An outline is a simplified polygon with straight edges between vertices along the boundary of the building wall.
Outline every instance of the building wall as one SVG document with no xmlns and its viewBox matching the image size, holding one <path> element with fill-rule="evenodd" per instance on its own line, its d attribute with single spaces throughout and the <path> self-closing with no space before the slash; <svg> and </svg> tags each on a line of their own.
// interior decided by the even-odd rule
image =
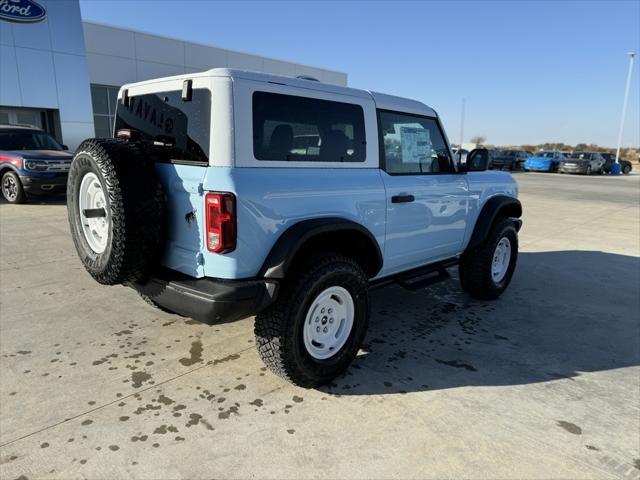
<svg viewBox="0 0 640 480">
<path fill-rule="evenodd" d="M 289 76 L 310 75 L 326 83 L 346 86 L 348 77 L 345 73 L 243 53 L 115 27 L 92 22 L 83 22 L 86 53 L 91 83 L 106 85 L 120 86 L 127 83 L 161 77 L 202 71 L 217 67 L 225 67 L 243 69 Z"/>
<path fill-rule="evenodd" d="M 46 10 L 46 19 L 35 23 L 18 23 L 0 20 L 0 121 L 23 121 L 44 126 L 73 150 L 85 138 L 110 135 L 113 122 L 117 88 L 124 84 L 154 78 L 201 71 L 216 67 L 238 68 L 289 76 L 309 75 L 330 84 L 347 85 L 347 74 L 164 37 L 96 23 L 82 21 L 79 0 L 37 0 Z"/>
<path fill-rule="evenodd" d="M 37 0 L 47 11 L 47 16 L 43 21 L 35 23 L 16 23 L 0 20 L 0 106 L 49 110 L 58 113 L 60 132 L 56 132 L 62 141 L 73 148 L 83 139 L 94 135 L 94 131 L 88 73 L 80 9 L 78 0 Z"/>
</svg>

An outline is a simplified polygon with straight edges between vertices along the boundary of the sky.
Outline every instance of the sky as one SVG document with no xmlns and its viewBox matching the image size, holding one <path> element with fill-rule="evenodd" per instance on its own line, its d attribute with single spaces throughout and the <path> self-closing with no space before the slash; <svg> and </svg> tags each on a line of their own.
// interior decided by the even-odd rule
<svg viewBox="0 0 640 480">
<path fill-rule="evenodd" d="M 640 52 L 640 0 L 498 1 L 295 1 L 131 0 L 79 0 L 84 19 L 348 73 L 348 86 L 416 99 L 438 110 L 451 142 L 459 143 L 462 99 L 466 99 L 464 141 L 478 135 L 486 137 L 486 142 L 498 145 L 562 142 L 569 144 L 590 143 L 616 147 L 629 61 L 628 51 Z M 640 146 L 640 59 L 636 56 L 622 146 Z"/>
</svg>

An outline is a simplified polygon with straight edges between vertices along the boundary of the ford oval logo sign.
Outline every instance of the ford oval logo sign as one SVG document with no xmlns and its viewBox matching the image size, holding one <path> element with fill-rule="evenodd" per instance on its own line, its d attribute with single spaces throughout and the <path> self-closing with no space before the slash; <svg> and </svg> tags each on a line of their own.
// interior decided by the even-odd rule
<svg viewBox="0 0 640 480">
<path fill-rule="evenodd" d="M 43 20 L 46 15 L 46 11 L 44 7 L 32 0 L 0 0 L 0 19 L 15 22 L 37 22 Z"/>
</svg>

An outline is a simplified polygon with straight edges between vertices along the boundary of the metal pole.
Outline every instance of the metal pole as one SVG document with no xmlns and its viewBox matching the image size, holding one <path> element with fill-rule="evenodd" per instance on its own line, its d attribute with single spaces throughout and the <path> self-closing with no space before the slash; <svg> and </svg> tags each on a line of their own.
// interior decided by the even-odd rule
<svg viewBox="0 0 640 480">
<path fill-rule="evenodd" d="M 615 162 L 615 173 L 614 168 L 612 165 L 612 173 L 616 174 L 620 174 L 619 158 L 622 140 L 625 119 L 630 88 L 634 58 L 636 54 L 635 52 L 628 52 L 629 58 L 630 56 L 628 71 L 626 85 L 621 118 L 618 138 L 616 155 Z"/>
<path fill-rule="evenodd" d="M 463 147 L 464 130 L 465 110 L 465 104 L 466 100 L 464 97 L 462 100 L 461 116 L 460 137 L 460 149 L 464 148 Z"/>
</svg>

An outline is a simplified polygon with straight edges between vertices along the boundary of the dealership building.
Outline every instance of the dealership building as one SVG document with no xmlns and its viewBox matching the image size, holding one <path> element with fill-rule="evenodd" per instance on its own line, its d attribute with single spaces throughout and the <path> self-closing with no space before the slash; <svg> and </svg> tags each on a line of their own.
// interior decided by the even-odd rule
<svg viewBox="0 0 640 480">
<path fill-rule="evenodd" d="M 79 0 L 0 0 L 0 124 L 14 123 L 36 125 L 51 133 L 61 142 L 73 149 L 85 138 L 111 135 L 118 89 L 124 84 L 154 78 L 196 72 L 218 67 L 236 68 L 288 76 L 311 76 L 323 82 L 345 86 L 348 78 L 345 73 L 239 52 L 82 20 Z"/>
</svg>

